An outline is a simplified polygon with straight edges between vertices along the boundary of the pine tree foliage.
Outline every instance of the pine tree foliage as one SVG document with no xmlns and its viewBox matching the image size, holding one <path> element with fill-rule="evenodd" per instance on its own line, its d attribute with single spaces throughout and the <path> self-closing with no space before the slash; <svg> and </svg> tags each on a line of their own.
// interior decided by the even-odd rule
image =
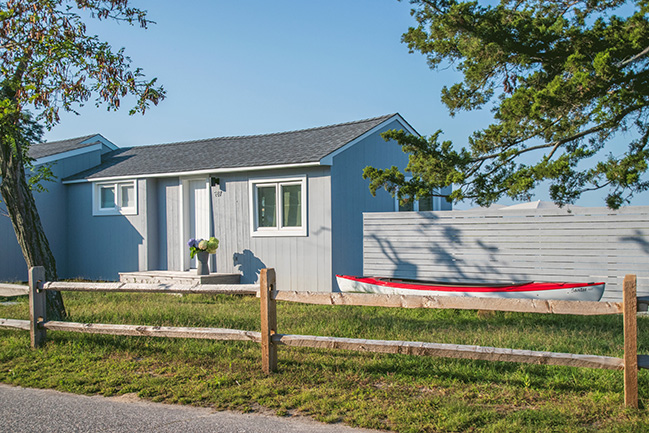
<svg viewBox="0 0 649 433">
<path fill-rule="evenodd" d="M 410 180 L 394 166 L 388 169 L 366 168 L 364 177 L 369 178 L 372 194 L 381 187 L 400 196 L 420 196 L 442 186 L 454 185 L 452 200 L 468 199 L 486 206 L 505 196 L 526 201 L 541 183 L 549 185 L 550 198 L 560 205 L 573 203 L 586 191 L 605 190 L 607 206 L 615 209 L 628 202 L 633 195 L 648 189 L 649 127 L 647 120 L 649 101 L 649 0 L 505 0 L 499 1 L 413 0 L 412 13 L 417 24 L 402 35 L 411 52 L 423 53 L 432 69 L 453 67 L 462 75 L 462 81 L 443 88 L 441 98 L 451 114 L 486 108 L 493 111 L 493 122 L 483 129 L 468 132 L 468 141 L 461 147 L 440 139 L 441 130 L 429 137 L 412 137 L 401 131 L 389 131 L 384 138 L 396 140 L 411 157 L 406 170 L 413 176 Z"/>
</svg>

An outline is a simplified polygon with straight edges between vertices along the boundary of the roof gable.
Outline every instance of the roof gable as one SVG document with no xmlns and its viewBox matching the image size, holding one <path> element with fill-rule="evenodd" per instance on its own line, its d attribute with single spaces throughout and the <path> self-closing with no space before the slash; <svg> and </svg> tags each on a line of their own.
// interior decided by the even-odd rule
<svg viewBox="0 0 649 433">
<path fill-rule="evenodd" d="M 112 149 L 117 149 L 117 146 L 116 146 L 99 134 L 92 134 L 90 135 L 52 142 L 36 143 L 30 145 L 29 152 L 29 156 L 37 160 L 81 149 L 98 144 L 103 144 Z"/>
<path fill-rule="evenodd" d="M 340 124 L 288 132 L 249 136 L 226 137 L 119 149 L 104 155 L 102 164 L 66 179 L 66 181 L 132 176 L 160 175 L 252 167 L 260 167 L 294 165 L 311 163 L 319 164 L 322 159 L 392 118 L 401 116 L 393 114 L 374 118 Z"/>
</svg>

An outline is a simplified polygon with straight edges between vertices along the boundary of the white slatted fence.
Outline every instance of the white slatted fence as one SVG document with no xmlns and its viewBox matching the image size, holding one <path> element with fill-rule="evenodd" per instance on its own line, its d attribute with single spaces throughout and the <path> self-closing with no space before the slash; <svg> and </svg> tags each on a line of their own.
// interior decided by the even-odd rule
<svg viewBox="0 0 649 433">
<path fill-rule="evenodd" d="M 649 295 L 649 206 L 636 206 L 615 211 L 605 208 L 589 208 L 555 209 L 440 211 L 432 212 L 364 213 L 364 275 L 436 280 L 440 281 L 495 280 L 575 281 L 580 282 L 604 281 L 607 285 L 603 300 L 618 301 L 622 300 L 622 282 L 625 274 L 635 273 L 638 278 L 638 295 Z"/>
</svg>

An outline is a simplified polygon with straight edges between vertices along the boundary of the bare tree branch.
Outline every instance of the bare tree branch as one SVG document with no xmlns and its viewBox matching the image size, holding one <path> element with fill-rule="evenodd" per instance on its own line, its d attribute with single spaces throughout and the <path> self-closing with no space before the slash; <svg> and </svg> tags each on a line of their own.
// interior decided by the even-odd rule
<svg viewBox="0 0 649 433">
<path fill-rule="evenodd" d="M 646 47 L 646 48 L 639 53 L 635 55 L 630 58 L 623 60 L 617 63 L 616 65 L 619 69 L 643 57 L 649 53 L 649 46 Z"/>
</svg>

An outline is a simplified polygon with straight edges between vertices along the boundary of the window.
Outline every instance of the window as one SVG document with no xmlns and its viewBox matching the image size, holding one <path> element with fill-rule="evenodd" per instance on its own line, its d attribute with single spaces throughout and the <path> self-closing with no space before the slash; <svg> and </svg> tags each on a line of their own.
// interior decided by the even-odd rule
<svg viewBox="0 0 649 433">
<path fill-rule="evenodd" d="M 276 208 L 276 186 L 259 186 L 257 189 L 257 217 L 258 227 L 270 228 L 277 227 L 277 221 L 276 217 L 277 213 Z"/>
<path fill-rule="evenodd" d="M 402 203 L 395 195 L 395 210 L 399 212 L 412 211 L 426 211 L 441 210 L 441 201 L 439 201 L 444 199 L 440 197 L 435 197 L 431 196 L 422 197 L 418 200 L 414 200 L 410 197 L 404 198 Z"/>
<path fill-rule="evenodd" d="M 94 184 L 93 193 L 93 215 L 132 215 L 137 214 L 137 196 L 136 181 L 125 181 L 106 183 L 98 183 Z"/>
<path fill-rule="evenodd" d="M 306 236 L 306 177 L 299 178 L 269 179 L 250 180 L 251 216 L 251 230 L 252 236 Z"/>
</svg>

